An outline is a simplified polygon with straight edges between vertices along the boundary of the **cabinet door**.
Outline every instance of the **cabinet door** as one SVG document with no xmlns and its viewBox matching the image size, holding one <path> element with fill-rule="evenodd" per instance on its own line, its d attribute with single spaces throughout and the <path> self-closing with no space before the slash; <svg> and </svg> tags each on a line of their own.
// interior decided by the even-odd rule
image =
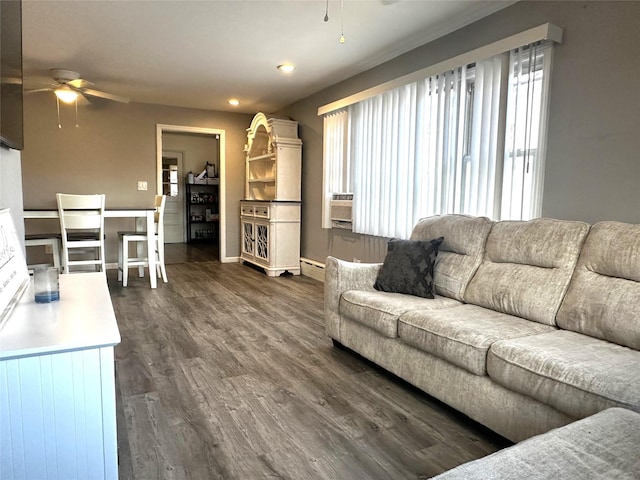
<svg viewBox="0 0 640 480">
<path fill-rule="evenodd" d="M 5 479 L 116 479 L 118 475 L 115 380 L 113 346 L 23 357 L 0 361 L 0 441 L 2 448 L 0 459 L 0 478 Z"/>
<path fill-rule="evenodd" d="M 269 224 L 255 223 L 255 257 L 263 261 L 268 264 L 269 262 L 270 249 L 269 246 Z"/>
<path fill-rule="evenodd" d="M 254 222 L 249 222 L 242 220 L 242 230 L 243 234 L 242 243 L 242 253 L 248 255 L 253 256 L 254 252 Z"/>
</svg>

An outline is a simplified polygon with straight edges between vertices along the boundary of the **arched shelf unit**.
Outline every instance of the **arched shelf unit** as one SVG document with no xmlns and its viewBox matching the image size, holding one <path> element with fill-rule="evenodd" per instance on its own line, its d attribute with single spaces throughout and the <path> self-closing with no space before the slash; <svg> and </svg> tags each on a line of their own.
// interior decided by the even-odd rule
<svg viewBox="0 0 640 480">
<path fill-rule="evenodd" d="M 268 276 L 276 276 L 286 272 L 300 275 L 300 223 L 301 179 L 301 153 L 302 143 L 297 134 L 298 125 L 295 121 L 267 116 L 257 112 L 247 130 L 245 188 L 245 199 L 241 201 L 242 259 L 264 269 Z"/>
</svg>

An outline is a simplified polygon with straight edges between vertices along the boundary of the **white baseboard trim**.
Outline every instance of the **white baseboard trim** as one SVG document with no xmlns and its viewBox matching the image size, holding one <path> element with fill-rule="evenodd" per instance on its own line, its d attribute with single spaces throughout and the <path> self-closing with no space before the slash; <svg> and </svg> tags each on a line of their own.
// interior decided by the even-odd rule
<svg viewBox="0 0 640 480">
<path fill-rule="evenodd" d="M 325 264 L 309 259 L 301 257 L 300 262 L 301 270 L 301 274 L 315 279 L 324 283 L 325 273 Z M 221 259 L 221 263 L 238 263 L 242 262 L 242 257 L 226 257 Z M 115 261 L 114 263 L 106 263 L 106 268 L 109 270 L 114 269 L 118 270 L 118 265 Z"/>
<path fill-rule="evenodd" d="M 301 275 L 308 276 L 324 283 L 325 279 L 325 264 L 309 259 L 301 257 L 300 261 L 301 269 Z"/>
<path fill-rule="evenodd" d="M 228 256 L 223 258 L 219 261 L 222 263 L 238 263 L 242 262 L 242 258 L 240 257 L 228 257 Z"/>
</svg>

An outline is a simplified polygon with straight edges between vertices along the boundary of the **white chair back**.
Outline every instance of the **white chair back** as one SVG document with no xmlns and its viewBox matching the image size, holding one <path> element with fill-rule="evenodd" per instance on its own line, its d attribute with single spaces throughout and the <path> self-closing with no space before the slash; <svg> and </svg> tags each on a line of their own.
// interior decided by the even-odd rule
<svg viewBox="0 0 640 480">
<path fill-rule="evenodd" d="M 167 282 L 165 262 L 164 257 L 165 257 L 164 250 L 164 214 L 166 199 L 166 195 L 156 195 L 154 205 L 155 203 L 156 211 L 154 216 L 157 239 L 156 248 L 158 276 L 162 277 L 165 283 Z"/>
<path fill-rule="evenodd" d="M 165 207 L 166 199 L 166 195 L 155 195 L 154 206 L 156 210 L 154 215 L 154 219 L 156 228 L 156 232 L 158 236 L 164 238 L 164 230 L 163 219 Z"/>
<path fill-rule="evenodd" d="M 65 273 L 70 273 L 70 266 L 91 265 L 99 266 L 101 271 L 105 272 L 104 239 L 104 218 L 105 194 L 87 195 L 79 195 L 58 193 L 56 196 L 58 208 L 62 238 L 63 266 Z M 81 253 L 85 254 L 94 252 L 91 259 L 71 260 L 70 253 Z"/>
</svg>

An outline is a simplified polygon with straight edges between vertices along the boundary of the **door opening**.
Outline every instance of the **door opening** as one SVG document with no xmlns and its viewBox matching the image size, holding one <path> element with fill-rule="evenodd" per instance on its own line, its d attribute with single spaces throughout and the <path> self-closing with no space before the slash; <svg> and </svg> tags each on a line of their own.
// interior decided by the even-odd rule
<svg viewBox="0 0 640 480">
<path fill-rule="evenodd" d="M 157 192 L 164 193 L 163 176 L 163 157 L 171 158 L 171 155 L 164 155 L 165 152 L 182 153 L 182 172 L 178 172 L 178 192 L 184 194 L 185 190 L 187 171 L 192 170 L 194 174 L 200 173 L 199 169 L 204 166 L 206 162 L 202 160 L 194 160 L 189 151 L 182 148 L 177 148 L 164 141 L 166 136 L 169 140 L 174 136 L 184 136 L 186 141 L 189 137 L 201 140 L 208 137 L 215 141 L 217 161 L 217 174 L 219 178 L 219 217 L 216 225 L 217 231 L 217 246 L 220 262 L 230 261 L 226 255 L 226 229 L 225 200 L 225 131 L 218 129 L 172 125 L 157 124 L 156 128 L 157 156 Z M 186 225 L 186 210 L 185 206 L 188 199 L 184 198 L 176 208 L 180 208 L 183 215 L 182 223 Z M 186 229 L 182 227 L 182 241 L 186 241 Z M 165 221 L 165 238 L 168 226 Z M 190 161 L 194 161 L 196 166 L 191 166 Z M 165 219 L 168 213 L 165 209 Z M 172 164 L 169 159 L 168 164 Z"/>
</svg>

